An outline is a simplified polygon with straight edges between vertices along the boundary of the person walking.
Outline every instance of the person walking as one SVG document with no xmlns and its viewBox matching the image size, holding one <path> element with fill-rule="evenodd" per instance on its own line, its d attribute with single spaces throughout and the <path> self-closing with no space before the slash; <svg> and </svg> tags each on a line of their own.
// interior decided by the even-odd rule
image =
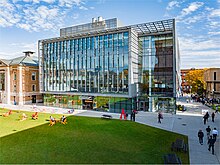
<svg viewBox="0 0 220 165">
<path fill-rule="evenodd" d="M 209 149 L 208 147 L 209 152 L 212 147 L 212 153 L 214 156 L 214 145 L 215 141 L 212 137 L 211 135 L 210 138 L 208 141 Z"/>
<path fill-rule="evenodd" d="M 161 119 L 163 119 L 163 116 L 161 112 L 159 112 L 158 115 L 158 123 L 161 123 Z"/>
<path fill-rule="evenodd" d="M 216 128 L 215 127 L 212 131 L 212 135 L 214 140 L 216 141 L 217 135 L 218 137 L 218 132 Z"/>
<path fill-rule="evenodd" d="M 130 117 L 131 122 L 133 119 L 133 112 L 132 110 Z"/>
<path fill-rule="evenodd" d="M 212 119 L 212 122 L 214 122 L 215 115 L 214 111 L 211 115 Z"/>
<path fill-rule="evenodd" d="M 202 146 L 203 144 L 203 140 L 204 134 L 202 130 L 199 130 L 198 134 L 199 140 L 199 142 Z"/>
<path fill-rule="evenodd" d="M 211 131 L 211 129 L 209 125 L 206 129 L 207 136 L 207 140 L 209 140 Z"/>
<path fill-rule="evenodd" d="M 204 126 L 206 123 L 207 121 L 208 123 L 209 113 L 207 111 L 206 113 L 203 117 L 204 121 Z"/>
<path fill-rule="evenodd" d="M 203 116 L 204 124 L 205 125 L 207 120 L 207 116 L 205 115 Z"/>
<path fill-rule="evenodd" d="M 133 111 L 133 121 L 135 121 L 135 116 L 136 114 L 134 110 Z"/>
</svg>

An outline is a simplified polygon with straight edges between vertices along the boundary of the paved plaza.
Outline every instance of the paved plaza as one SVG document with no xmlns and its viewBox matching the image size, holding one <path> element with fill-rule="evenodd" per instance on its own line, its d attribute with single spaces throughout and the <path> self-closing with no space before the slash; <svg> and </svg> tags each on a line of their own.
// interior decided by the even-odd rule
<svg viewBox="0 0 220 165">
<path fill-rule="evenodd" d="M 179 99 L 178 104 L 184 105 L 188 109 L 184 112 L 179 112 L 175 115 L 169 114 L 163 114 L 164 117 L 161 124 L 157 123 L 157 113 L 147 112 L 139 112 L 136 116 L 136 122 L 167 130 L 178 133 L 188 136 L 189 144 L 190 164 L 220 164 L 220 139 L 219 135 L 215 144 L 215 153 L 213 156 L 209 150 L 208 152 L 208 147 L 206 139 L 206 133 L 205 129 L 209 124 L 211 128 L 216 127 L 219 132 L 220 128 L 220 114 L 216 114 L 215 122 L 213 123 L 210 119 L 206 125 L 203 124 L 203 117 L 202 113 L 201 113 L 203 109 L 209 110 L 209 113 L 213 111 L 200 103 L 187 103 L 185 99 Z M 3 107 L 18 110 L 38 111 L 48 113 L 52 113 L 67 114 L 69 109 L 57 108 L 52 107 L 48 107 L 38 104 L 36 108 L 31 105 L 18 106 L 12 105 L 0 104 L 0 107 Z M 93 111 L 79 110 L 75 110 L 73 115 L 81 116 L 100 117 L 105 113 L 102 112 Z M 198 139 L 197 134 L 199 129 L 202 129 L 205 135 L 204 140 L 204 145 L 200 145 Z M 115 119 L 119 119 L 120 114 L 112 113 L 110 114 Z M 127 118 L 130 119 L 130 116 Z"/>
</svg>

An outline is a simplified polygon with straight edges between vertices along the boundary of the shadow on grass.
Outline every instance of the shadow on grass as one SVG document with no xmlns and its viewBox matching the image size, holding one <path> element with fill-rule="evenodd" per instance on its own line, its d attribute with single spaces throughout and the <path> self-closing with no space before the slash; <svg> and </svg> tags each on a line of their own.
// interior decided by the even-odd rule
<svg viewBox="0 0 220 165">
<path fill-rule="evenodd" d="M 94 118 L 74 116 L 67 117 L 68 123 L 66 126 L 58 123 L 51 127 L 48 126 L 48 123 L 18 132 L 1 138 L 1 144 L 0 163 L 3 164 L 7 163 L 14 164 L 12 163 L 26 164 L 30 163 L 47 164 L 51 163 L 58 164 L 62 164 L 66 163 L 71 164 L 83 164 L 87 163 L 92 164 L 147 164 L 163 164 L 163 155 L 170 152 L 170 144 L 177 138 L 183 138 L 187 142 L 187 137 L 181 135 L 136 123 L 128 121 L 112 120 L 102 120 L 99 118 Z M 181 153 L 177 155 L 181 157 L 183 163 L 189 163 L 188 154 Z M 10 157 L 11 153 L 17 153 Z"/>
</svg>

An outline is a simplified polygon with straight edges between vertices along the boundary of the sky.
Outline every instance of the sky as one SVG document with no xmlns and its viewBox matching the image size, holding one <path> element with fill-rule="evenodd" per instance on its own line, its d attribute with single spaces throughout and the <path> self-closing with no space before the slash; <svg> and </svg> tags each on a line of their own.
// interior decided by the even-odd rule
<svg viewBox="0 0 220 165">
<path fill-rule="evenodd" d="M 176 22 L 176 29 L 179 41 L 181 69 L 194 68 L 201 68 L 220 67 L 220 0 L 0 0 L 0 59 L 9 59 L 22 56 L 24 51 L 34 51 L 36 56 L 38 55 L 38 40 L 58 37 L 60 28 L 86 23 L 90 23 L 93 17 L 102 16 L 104 19 L 117 18 L 125 25 L 132 25 L 136 24 L 175 18 Z"/>
</svg>

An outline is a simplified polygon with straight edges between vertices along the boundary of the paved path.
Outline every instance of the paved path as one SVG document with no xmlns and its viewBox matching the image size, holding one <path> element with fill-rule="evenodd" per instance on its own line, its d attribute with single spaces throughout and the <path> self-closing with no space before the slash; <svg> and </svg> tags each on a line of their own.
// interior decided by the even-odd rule
<svg viewBox="0 0 220 165">
<path fill-rule="evenodd" d="M 205 126 L 203 123 L 201 111 L 202 109 L 206 109 L 211 112 L 212 110 L 205 106 L 200 103 L 188 103 L 183 99 L 179 101 L 179 104 L 185 105 L 188 111 L 183 112 L 179 112 L 175 115 L 169 114 L 163 114 L 164 118 L 161 124 L 157 123 L 157 113 L 143 112 L 139 112 L 136 116 L 136 122 L 167 130 L 170 131 L 179 133 L 188 136 L 190 160 L 190 164 L 220 164 L 220 140 L 219 135 L 215 145 L 215 155 L 213 155 L 208 151 L 208 147 L 205 140 L 206 136 L 204 138 L 204 145 L 199 145 L 197 134 L 199 129 L 202 129 L 205 134 L 205 129 L 209 124 L 211 128 L 216 127 L 219 132 L 220 128 L 220 114 L 217 114 L 216 117 L 215 124 L 210 121 Z M 48 113 L 53 113 L 66 114 L 69 109 L 65 109 L 59 108 L 49 107 L 38 105 L 36 109 L 38 111 Z M 102 112 L 92 111 L 79 110 L 75 110 L 73 114 L 79 116 L 102 117 L 100 116 L 105 113 Z M 32 105 L 18 106 L 12 105 L 0 104 L 0 107 L 3 107 L 18 110 L 22 110 L 20 109 L 31 111 L 35 111 Z M 119 119 L 120 115 L 115 113 L 110 113 L 114 119 Z"/>
<path fill-rule="evenodd" d="M 213 129 L 215 126 L 220 133 L 220 114 L 216 114 L 216 118 L 214 123 L 210 121 L 204 126 L 203 121 L 202 109 L 208 110 L 211 112 L 213 111 L 200 103 L 188 103 L 183 99 L 177 103 L 185 106 L 188 110 L 184 112 L 179 112 L 175 115 L 169 114 L 163 114 L 164 118 L 161 124 L 157 123 L 157 113 L 143 112 L 139 112 L 136 116 L 136 122 L 148 125 L 159 128 L 178 133 L 188 136 L 189 148 L 190 160 L 190 164 L 220 164 L 220 140 L 219 135 L 215 144 L 215 155 L 212 155 L 210 151 L 208 151 L 208 147 L 206 139 L 206 132 L 205 130 L 208 125 Z M 104 112 L 86 111 L 76 115 L 81 116 L 100 117 Z M 205 135 L 204 140 L 204 145 L 199 145 L 197 134 L 199 129 L 202 129 Z M 114 119 L 119 119 L 120 115 L 111 113 Z"/>
</svg>

